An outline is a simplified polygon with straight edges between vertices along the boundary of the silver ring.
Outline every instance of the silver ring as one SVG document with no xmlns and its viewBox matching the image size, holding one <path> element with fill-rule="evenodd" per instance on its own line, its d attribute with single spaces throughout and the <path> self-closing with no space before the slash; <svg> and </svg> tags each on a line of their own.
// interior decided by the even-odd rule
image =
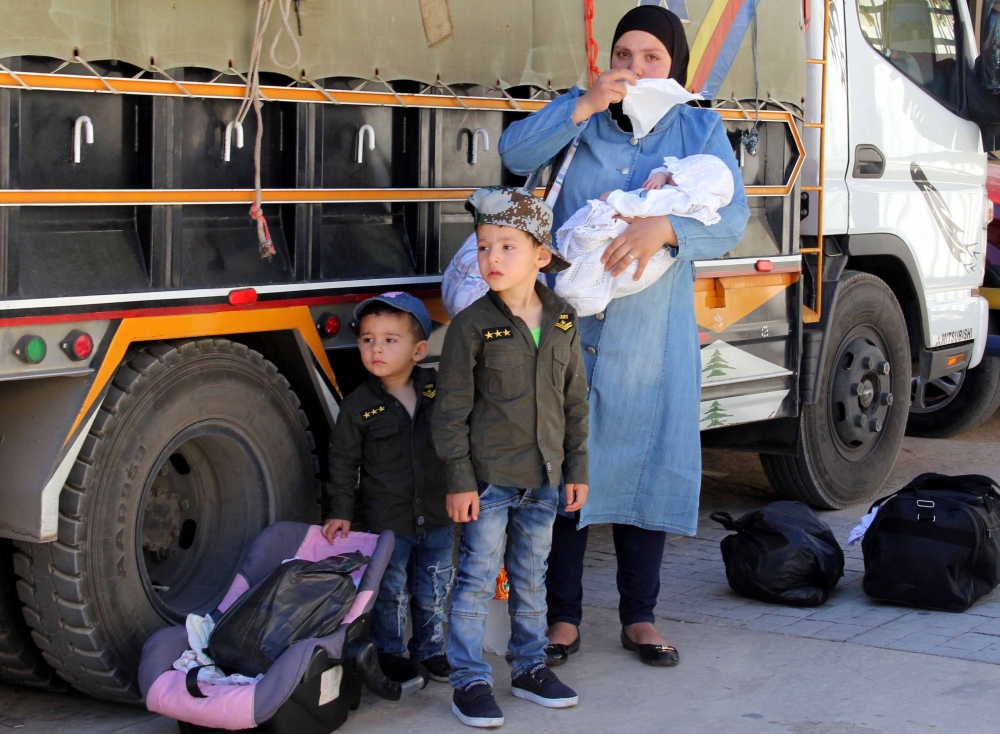
<svg viewBox="0 0 1000 734">
<path fill-rule="evenodd" d="M 632 259 L 630 260 L 635 260 L 636 258 L 636 257 L 632 252 L 628 252 L 627 255 L 628 256 Z"/>
</svg>

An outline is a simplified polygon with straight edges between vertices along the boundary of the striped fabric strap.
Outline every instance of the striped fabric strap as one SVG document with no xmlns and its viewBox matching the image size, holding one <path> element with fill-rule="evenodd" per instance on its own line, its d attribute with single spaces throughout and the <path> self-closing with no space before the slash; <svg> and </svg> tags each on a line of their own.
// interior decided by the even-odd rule
<svg viewBox="0 0 1000 734">
<path fill-rule="evenodd" d="M 545 203 L 551 208 L 558 198 L 564 179 L 587 126 L 589 122 L 589 117 L 568 148 L 556 176 L 549 189 L 545 198 Z M 525 190 L 532 191 L 539 186 L 544 166 L 530 175 L 524 185 Z"/>
</svg>

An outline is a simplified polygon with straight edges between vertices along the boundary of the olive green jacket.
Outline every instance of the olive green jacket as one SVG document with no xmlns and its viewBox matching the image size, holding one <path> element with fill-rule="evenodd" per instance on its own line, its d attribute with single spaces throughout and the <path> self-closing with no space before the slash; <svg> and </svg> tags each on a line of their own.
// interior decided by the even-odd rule
<svg viewBox="0 0 1000 734">
<path fill-rule="evenodd" d="M 437 402 L 432 420 L 434 444 L 445 464 L 448 494 L 476 491 L 480 482 L 526 489 L 540 487 L 547 479 L 550 485 L 588 482 L 588 418 L 587 389 L 575 310 L 540 283 L 535 288 L 543 304 L 542 332 L 538 348 L 525 322 L 514 314 L 492 290 L 455 317 L 448 329 L 440 359 Z"/>
</svg>

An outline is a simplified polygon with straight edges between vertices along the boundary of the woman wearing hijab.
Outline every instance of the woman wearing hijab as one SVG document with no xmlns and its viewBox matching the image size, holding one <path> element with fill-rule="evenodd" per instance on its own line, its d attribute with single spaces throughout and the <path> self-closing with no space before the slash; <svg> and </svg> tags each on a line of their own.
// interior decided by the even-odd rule
<svg viewBox="0 0 1000 734">
<path fill-rule="evenodd" d="M 612 189 L 636 190 L 667 154 L 680 158 L 703 153 L 717 156 L 730 166 L 737 186 L 730 204 L 718 211 L 723 221 L 708 227 L 694 219 L 670 216 L 636 219 L 604 252 L 605 269 L 617 275 L 638 259 L 637 280 L 652 255 L 666 245 L 677 261 L 660 280 L 637 294 L 613 300 L 604 312 L 578 320 L 590 389 L 590 498 L 578 515 L 557 517 L 547 575 L 549 664 L 560 664 L 579 649 L 583 591 L 581 583 L 589 524 L 611 523 L 618 564 L 617 582 L 622 645 L 649 665 L 668 666 L 679 663 L 679 653 L 656 631 L 654 611 L 660 587 L 659 571 L 667 533 L 696 534 L 701 472 L 699 421 L 701 365 L 693 302 L 694 260 L 721 257 L 740 241 L 749 215 L 742 177 L 719 115 L 711 110 L 680 105 L 672 107 L 646 136 L 638 140 L 620 106 L 629 85 L 643 78 L 672 78 L 685 85 L 689 49 L 679 18 L 659 6 L 639 6 L 625 14 L 615 30 L 610 68 L 584 93 L 576 87 L 505 131 L 498 147 L 504 163 L 514 174 L 527 175 L 556 158 L 583 128 L 583 135 L 554 208 L 554 231 L 590 199 Z"/>
</svg>

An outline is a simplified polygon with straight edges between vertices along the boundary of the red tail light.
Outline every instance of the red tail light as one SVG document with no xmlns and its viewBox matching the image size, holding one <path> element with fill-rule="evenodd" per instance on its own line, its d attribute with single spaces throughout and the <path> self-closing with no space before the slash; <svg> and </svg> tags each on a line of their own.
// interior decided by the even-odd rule
<svg viewBox="0 0 1000 734">
<path fill-rule="evenodd" d="M 257 300 L 257 292 L 252 288 L 232 290 L 228 296 L 228 301 L 231 306 L 236 306 L 254 304 Z"/>
<path fill-rule="evenodd" d="M 93 354 L 94 344 L 92 337 L 87 333 L 80 330 L 73 330 L 60 342 L 60 347 L 65 354 L 73 361 L 80 361 L 89 357 Z"/>
<path fill-rule="evenodd" d="M 321 336 L 325 338 L 332 338 L 338 335 L 340 330 L 341 324 L 340 318 L 336 315 L 328 312 L 323 312 L 316 321 L 317 328 Z"/>
</svg>

